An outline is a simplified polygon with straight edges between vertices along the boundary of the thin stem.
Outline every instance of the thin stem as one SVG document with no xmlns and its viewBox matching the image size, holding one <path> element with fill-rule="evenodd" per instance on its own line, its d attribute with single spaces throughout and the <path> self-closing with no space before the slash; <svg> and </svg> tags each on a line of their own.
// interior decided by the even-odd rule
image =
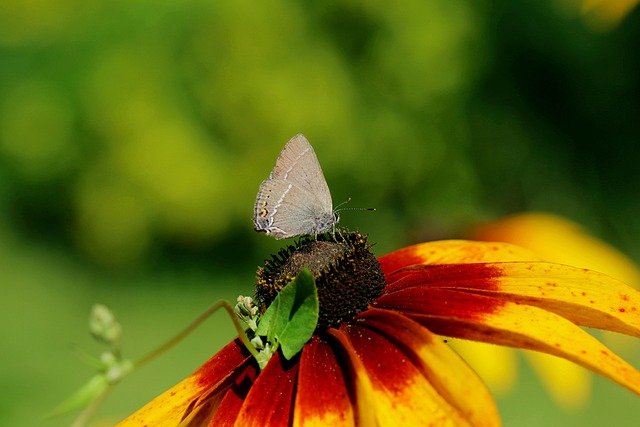
<svg viewBox="0 0 640 427">
<path fill-rule="evenodd" d="M 220 308 L 224 308 L 227 312 L 232 321 L 240 339 L 244 345 L 255 358 L 258 354 L 256 349 L 251 344 L 240 321 L 237 317 L 230 303 L 225 300 L 221 300 L 210 306 L 185 328 L 171 339 L 133 364 L 137 368 L 145 364 L 154 359 L 175 345 L 187 336 L 202 323 L 212 314 Z"/>
</svg>

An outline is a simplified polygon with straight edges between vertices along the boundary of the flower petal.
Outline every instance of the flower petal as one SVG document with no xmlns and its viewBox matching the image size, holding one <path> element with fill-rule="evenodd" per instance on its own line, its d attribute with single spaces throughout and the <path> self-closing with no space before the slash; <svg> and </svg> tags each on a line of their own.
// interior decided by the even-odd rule
<svg viewBox="0 0 640 427">
<path fill-rule="evenodd" d="M 439 337 L 433 334 L 421 325 L 405 316 L 394 311 L 371 309 L 359 314 L 356 318 L 356 322 L 379 332 L 392 342 L 402 351 L 437 392 L 442 397 L 472 426 L 494 426 L 500 424 L 499 414 L 492 396 L 475 372 Z"/>
<path fill-rule="evenodd" d="M 330 344 L 316 335 L 305 346 L 301 355 L 294 414 L 294 427 L 329 426 L 355 426 L 353 403 L 355 390 L 349 390 L 345 379 L 350 373 L 342 366 L 331 348 Z"/>
<path fill-rule="evenodd" d="M 502 300 L 534 305 L 556 313 L 579 325 L 614 331 L 640 337 L 640 292 L 604 274 L 584 269 L 558 264 L 538 262 L 506 262 L 498 263 L 425 266 L 413 266 L 390 275 L 391 284 L 385 288 L 385 294 L 390 295 L 399 290 L 411 288 L 420 293 L 427 292 L 430 296 L 433 289 L 454 289 L 466 292 L 494 296 Z M 491 311 L 492 307 L 485 307 L 486 311 Z"/>
<path fill-rule="evenodd" d="M 463 291 L 446 289 L 432 289 L 422 293 L 419 288 L 408 288 L 389 295 L 382 296 L 374 302 L 377 307 L 399 310 L 437 334 L 540 351 L 565 358 L 603 375 L 639 394 L 640 394 L 640 373 L 593 337 L 571 322 L 551 312 L 536 307 Z"/>
<path fill-rule="evenodd" d="M 601 273 L 557 264 L 539 263 L 535 264 L 517 263 L 507 263 L 500 266 L 503 276 L 499 281 L 499 285 L 496 292 L 514 301 L 538 306 L 554 312 L 580 325 L 613 331 L 640 337 L 640 293 L 627 285 Z"/>
<path fill-rule="evenodd" d="M 249 391 L 255 382 L 259 372 L 259 369 L 254 359 L 251 359 L 252 362 L 242 374 L 236 378 L 234 384 L 225 391 L 218 406 L 213 417 L 208 425 L 218 427 L 233 426 Z"/>
<path fill-rule="evenodd" d="M 544 213 L 525 213 L 511 216 L 497 221 L 484 224 L 472 231 L 471 236 L 474 240 L 491 241 L 497 241 L 519 245 L 529 249 L 546 261 L 586 268 L 604 273 L 621 281 L 635 288 L 640 287 L 640 271 L 633 261 L 611 246 L 588 234 L 579 225 L 561 217 Z"/>
<path fill-rule="evenodd" d="M 135 413 L 120 423 L 118 427 L 167 426 L 175 426 L 182 422 L 195 408 L 194 403 L 205 393 L 211 396 L 218 392 L 224 392 L 241 373 L 249 359 L 248 353 L 239 340 L 234 340 L 217 353 L 189 377 L 157 397 Z M 202 423 L 208 423 L 208 419 Z M 212 411 L 209 416 L 213 415 Z"/>
<path fill-rule="evenodd" d="M 432 265 L 437 264 L 457 264 L 514 261 L 535 261 L 540 259 L 527 249 L 506 243 L 480 242 L 461 240 L 443 240 L 423 243 L 404 248 L 378 258 L 381 268 L 386 276 L 402 268 L 413 265 L 422 264 Z"/>
<path fill-rule="evenodd" d="M 239 412 L 235 422 L 235 426 L 242 427 L 276 427 L 280 426 L 285 427 L 289 426 L 293 415 L 294 392 L 298 367 L 298 358 L 296 357 L 289 361 L 285 360 L 279 351 L 269 361 L 252 386 Z"/>
<path fill-rule="evenodd" d="M 348 340 L 349 352 L 353 352 L 365 371 L 357 375 L 367 377 L 371 386 L 369 395 L 374 401 L 358 409 L 373 411 L 377 425 L 392 426 L 421 425 L 432 425 L 439 426 L 450 425 L 460 426 L 469 425 L 462 415 L 443 398 L 413 362 L 413 355 L 404 353 L 397 345 L 381 334 L 364 326 L 367 322 L 362 322 L 363 326 L 352 324 L 343 324 L 339 330 Z"/>
<path fill-rule="evenodd" d="M 565 218 L 543 212 L 530 212 L 517 214 L 498 220 L 476 226 L 469 234 L 473 240 L 496 241 L 514 244 L 530 249 L 545 261 L 585 268 L 606 274 L 636 289 L 640 289 L 640 270 L 631 259 L 613 247 L 589 234 L 579 225 Z M 558 387 L 570 377 L 584 385 L 588 380 L 579 378 L 578 370 L 574 375 L 555 376 L 555 372 L 568 372 L 564 366 L 551 367 L 549 362 L 544 362 L 549 368 L 537 369 L 541 377 L 547 376 L 556 379 L 542 381 L 556 399 L 567 406 L 575 407 L 580 400 L 586 401 L 586 393 L 579 390 L 571 391 L 569 385 Z M 601 336 L 601 340 L 623 354 L 631 355 L 636 352 L 640 342 L 634 337 L 611 333 L 606 333 Z"/>
<path fill-rule="evenodd" d="M 375 411 L 371 409 L 375 407 L 375 399 L 373 385 L 370 379 L 363 363 L 354 349 L 352 344 L 347 335 L 341 330 L 330 328 L 325 332 L 338 342 L 342 355 L 348 365 L 354 385 L 356 400 L 355 415 L 357 427 L 374 427 L 378 426 Z"/>
</svg>

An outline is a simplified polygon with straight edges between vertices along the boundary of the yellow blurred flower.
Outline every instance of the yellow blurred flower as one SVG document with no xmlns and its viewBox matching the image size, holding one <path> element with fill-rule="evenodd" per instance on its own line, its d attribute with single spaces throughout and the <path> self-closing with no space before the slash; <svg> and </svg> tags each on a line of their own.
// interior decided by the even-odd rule
<svg viewBox="0 0 640 427">
<path fill-rule="evenodd" d="M 640 288 L 640 271 L 633 261 L 610 245 L 588 234 L 578 225 L 564 218 L 546 213 L 523 213 L 478 226 L 470 233 L 469 237 L 475 240 L 488 241 L 496 241 L 510 243 L 529 249 L 544 260 L 585 268 L 601 272 L 616 278 L 636 288 Z"/>
<path fill-rule="evenodd" d="M 577 12 L 582 14 L 588 25 L 593 29 L 599 31 L 607 31 L 616 27 L 638 4 L 639 0 L 579 0 L 577 7 Z M 575 0 L 571 1 L 575 4 Z"/>
<path fill-rule="evenodd" d="M 586 233 L 580 226 L 566 219 L 546 213 L 523 213 L 478 226 L 471 232 L 469 237 L 476 240 L 511 243 L 529 249 L 542 260 L 598 271 L 620 280 L 636 288 L 640 286 L 640 272 L 635 264 L 627 257 L 611 246 Z M 591 377 L 588 372 L 574 364 L 539 353 L 526 352 L 526 356 L 553 398 L 565 408 L 577 408 L 583 406 L 589 399 L 591 388 Z M 495 392 L 507 391 L 515 380 L 517 366 L 513 352 L 504 353 L 504 349 L 500 349 L 499 359 L 509 361 L 497 364 L 488 362 L 498 356 L 496 348 L 489 346 L 478 346 L 473 342 L 455 343 L 456 347 L 490 384 Z M 622 346 L 629 346 L 631 342 L 616 334 L 609 334 L 605 337 L 620 350 Z M 632 345 L 637 346 L 635 339 Z"/>
</svg>

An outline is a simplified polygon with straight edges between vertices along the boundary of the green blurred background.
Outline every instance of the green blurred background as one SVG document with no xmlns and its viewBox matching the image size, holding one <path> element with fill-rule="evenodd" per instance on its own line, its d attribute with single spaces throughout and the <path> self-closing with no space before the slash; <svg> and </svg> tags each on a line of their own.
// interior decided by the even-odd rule
<svg viewBox="0 0 640 427">
<path fill-rule="evenodd" d="M 67 426 L 72 418 L 43 421 L 40 417 L 91 376 L 91 369 L 79 364 L 70 351 L 72 343 L 97 353 L 85 329 L 90 306 L 100 301 L 113 308 L 125 328 L 124 347 L 130 357 L 138 357 L 181 328 L 212 301 L 251 293 L 256 267 L 282 244 L 252 230 L 251 215 L 256 192 L 287 139 L 302 131 L 314 145 L 337 204 L 351 197 L 350 207 L 377 207 L 377 212 L 343 212 L 342 224 L 368 232 L 378 255 L 426 239 L 461 237 L 472 224 L 518 211 L 541 210 L 567 216 L 640 262 L 640 10 L 632 10 L 619 22 L 598 8 L 585 16 L 580 10 L 590 1 L 553 0 L 536 2 L 433 0 L 389 2 L 275 0 L 270 2 L 195 0 L 145 1 L 3 0 L 0 6 L 0 235 L 1 327 L 0 424 L 10 426 Z M 499 399 L 506 425 L 633 425 L 637 420 L 637 396 L 598 378 L 591 404 L 577 413 L 556 407 L 527 368 L 515 392 Z M 109 426 L 191 372 L 234 335 L 229 321 L 221 312 L 182 345 L 126 380 L 110 397 L 96 418 Z"/>
</svg>

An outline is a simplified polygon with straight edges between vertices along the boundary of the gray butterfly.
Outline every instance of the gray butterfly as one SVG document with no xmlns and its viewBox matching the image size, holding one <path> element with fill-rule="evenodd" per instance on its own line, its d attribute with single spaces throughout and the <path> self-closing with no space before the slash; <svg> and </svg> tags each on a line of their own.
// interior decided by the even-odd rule
<svg viewBox="0 0 640 427">
<path fill-rule="evenodd" d="M 259 189 L 254 207 L 254 224 L 256 231 L 260 231 L 273 236 L 277 239 L 284 239 L 302 235 L 318 235 L 335 227 L 339 220 L 339 215 L 333 211 L 331 194 L 315 153 L 308 140 L 301 134 L 297 134 L 287 143 L 280 154 L 268 179 L 262 182 Z"/>
</svg>

